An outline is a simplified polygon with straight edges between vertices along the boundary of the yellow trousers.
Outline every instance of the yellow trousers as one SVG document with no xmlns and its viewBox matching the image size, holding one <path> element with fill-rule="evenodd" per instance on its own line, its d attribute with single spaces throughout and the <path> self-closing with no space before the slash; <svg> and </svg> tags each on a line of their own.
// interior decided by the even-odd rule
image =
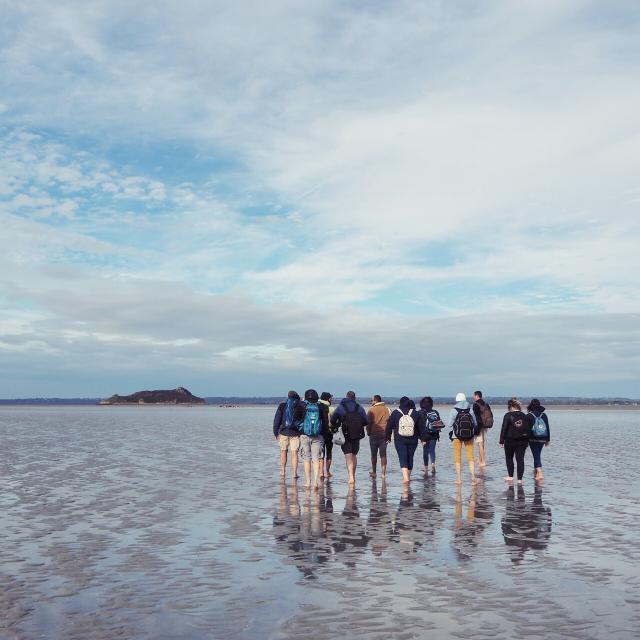
<svg viewBox="0 0 640 640">
<path fill-rule="evenodd" d="M 468 462 L 474 461 L 474 443 L 473 439 L 469 440 L 461 441 L 456 438 L 453 439 L 454 455 L 454 462 L 460 464 L 461 462 L 461 456 L 462 446 L 464 445 L 466 454 L 466 458 Z"/>
</svg>

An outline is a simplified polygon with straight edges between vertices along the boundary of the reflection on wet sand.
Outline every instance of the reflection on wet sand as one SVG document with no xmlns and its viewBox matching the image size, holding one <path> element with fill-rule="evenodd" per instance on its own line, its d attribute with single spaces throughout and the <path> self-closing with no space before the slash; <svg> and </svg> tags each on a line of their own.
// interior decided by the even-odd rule
<svg viewBox="0 0 640 640">
<path fill-rule="evenodd" d="M 546 548 L 551 537 L 552 523 L 552 515 L 550 507 L 545 507 L 542 501 L 543 490 L 540 483 L 535 483 L 533 497 L 528 501 L 526 500 L 525 489 L 520 484 L 515 491 L 513 486 L 508 488 L 506 494 L 506 506 L 501 525 L 505 544 L 509 547 L 511 560 L 515 565 L 522 562 L 528 550 L 540 550 Z"/>
<path fill-rule="evenodd" d="M 566 412 L 563 436 L 576 444 L 575 456 L 560 455 L 560 448 L 547 451 L 545 491 L 526 477 L 524 488 L 505 489 L 501 465 L 490 463 L 475 489 L 464 483 L 459 491 L 444 447 L 437 477 L 416 478 L 406 488 L 392 460 L 386 481 L 369 481 L 364 468 L 355 490 L 347 486 L 344 468 L 336 461 L 334 478 L 317 493 L 277 476 L 278 451 L 263 427 L 273 415 L 271 410 L 131 409 L 0 409 L 2 489 L 0 493 L 0 523 L 3 533 L 3 558 L 0 567 L 0 639 L 23 640 L 39 637 L 85 640 L 110 640 L 115 637 L 154 639 L 298 640 L 308 635 L 318 640 L 443 637 L 507 639 L 512 637 L 631 638 L 640 624 L 637 529 L 640 506 L 637 496 L 640 465 L 627 451 L 637 429 L 633 414 L 608 413 Z M 584 458 L 594 454 L 600 463 L 585 476 Z M 610 483 L 611 474 L 624 467 L 626 483 Z M 246 447 L 250 427 L 259 446 Z"/>
<path fill-rule="evenodd" d="M 457 555 L 460 560 L 470 559 L 478 546 L 483 532 L 493 520 L 494 510 L 487 495 L 486 487 L 481 483 L 472 487 L 471 492 L 464 504 L 461 487 L 458 487 L 456 493 L 453 526 L 453 536 L 452 543 Z"/>
</svg>

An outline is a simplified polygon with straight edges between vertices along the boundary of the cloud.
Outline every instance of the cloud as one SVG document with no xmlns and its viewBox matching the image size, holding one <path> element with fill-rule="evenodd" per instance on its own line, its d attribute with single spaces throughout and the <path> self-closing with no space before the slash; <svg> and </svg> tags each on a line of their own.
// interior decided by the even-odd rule
<svg viewBox="0 0 640 640">
<path fill-rule="evenodd" d="M 485 378 L 506 390 L 520 375 L 500 343 L 527 344 L 530 383 L 553 381 L 559 390 L 585 385 L 623 388 L 637 372 L 635 356 L 623 357 L 618 346 L 637 338 L 627 325 L 640 312 L 635 277 L 639 237 L 637 159 L 640 149 L 636 122 L 640 101 L 637 78 L 638 32 L 633 3 L 555 2 L 485 3 L 464 11 L 450 4 L 406 1 L 386 5 L 327 2 L 207 3 L 190 0 L 182 4 L 38 2 L 8 11 L 1 33 L 0 223 L 3 229 L 0 268 L 3 350 L 13 358 L 3 367 L 38 371 L 46 359 L 64 355 L 69 371 L 90 357 L 107 378 L 119 369 L 154 372 L 171 362 L 172 371 L 200 372 L 229 385 L 243 384 L 243 370 L 260 389 L 269 387 L 268 368 L 303 374 L 376 382 L 376 374 L 399 389 L 416 344 L 434 357 L 443 387 L 476 377 L 447 354 L 483 349 L 493 355 Z M 599 356 L 603 369 L 595 369 L 575 336 L 581 336 Z M 551 376 L 540 352 L 563 355 Z M 385 371 L 371 370 L 370 356 L 380 348 Z M 432 372 L 417 365 L 415 377 Z"/>
</svg>

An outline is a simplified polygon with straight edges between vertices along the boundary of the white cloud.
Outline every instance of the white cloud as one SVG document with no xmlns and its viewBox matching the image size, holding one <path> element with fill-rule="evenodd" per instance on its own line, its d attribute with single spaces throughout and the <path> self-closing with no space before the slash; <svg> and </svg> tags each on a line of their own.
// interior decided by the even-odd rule
<svg viewBox="0 0 640 640">
<path fill-rule="evenodd" d="M 606 6 L 588 1 L 491 3 L 463 10 L 451 4 L 407 1 L 378 6 L 317 2 L 151 4 L 40 2 L 9 11 L 1 34 L 4 140 L 0 155 L 0 222 L 3 228 L 0 286 L 10 310 L 32 304 L 39 318 L 6 343 L 92 353 L 110 360 L 125 345 L 148 363 L 160 363 L 163 353 L 177 366 L 209 371 L 261 367 L 270 360 L 285 369 L 300 362 L 315 372 L 343 367 L 344 375 L 370 376 L 366 363 L 370 344 L 383 345 L 389 379 L 395 379 L 404 339 L 437 350 L 441 342 L 458 340 L 451 327 L 474 332 L 469 307 L 478 315 L 480 346 L 501 354 L 500 335 L 527 342 L 532 334 L 564 356 L 562 371 L 577 381 L 582 367 L 595 379 L 628 379 L 638 362 L 598 351 L 607 368 L 597 374 L 566 327 L 605 327 L 607 349 L 617 349 L 613 317 L 625 324 L 640 310 L 637 282 L 638 202 L 638 28 L 631 20 L 623 31 L 610 26 L 633 10 L 633 2 Z M 515 375 L 506 356 L 491 366 L 496 385 Z M 129 165 L 120 159 L 133 147 L 153 150 Z M 219 327 L 214 338 L 203 325 L 199 313 Z M 249 315 L 236 316 L 228 309 L 236 303 Z M 444 349 L 437 362 L 448 378 Z M 324 340 L 332 356 L 318 355 Z M 148 297 L 146 288 L 168 293 Z M 264 327 L 265 318 L 283 329 Z M 537 334 L 537 326 L 557 336 Z"/>
</svg>

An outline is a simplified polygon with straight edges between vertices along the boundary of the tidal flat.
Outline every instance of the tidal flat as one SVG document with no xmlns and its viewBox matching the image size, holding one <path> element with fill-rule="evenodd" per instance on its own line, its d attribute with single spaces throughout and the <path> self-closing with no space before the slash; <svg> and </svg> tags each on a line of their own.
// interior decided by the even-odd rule
<svg viewBox="0 0 640 640">
<path fill-rule="evenodd" d="M 438 445 L 438 474 L 424 479 L 419 449 L 412 484 L 404 490 L 394 448 L 390 446 L 387 482 L 369 479 L 369 445 L 362 443 L 355 491 L 348 488 L 342 452 L 334 451 L 334 476 L 319 493 L 304 488 L 304 479 L 280 481 L 277 463 L 279 452 L 271 431 L 274 408 L 268 407 L 0 407 L 0 521 L 3 539 L 0 566 L 0 639 L 62 638 L 73 639 L 153 638 L 222 639 L 362 638 L 368 640 L 427 638 L 637 638 L 640 625 L 640 459 L 635 447 L 640 429 L 640 412 L 614 409 L 549 410 L 552 444 L 543 453 L 545 482 L 534 484 L 530 451 L 522 489 L 505 486 L 503 452 L 497 445 L 503 408 L 494 407 L 497 425 L 489 432 L 488 465 L 476 489 L 454 486 L 452 448 L 445 434 Z"/>
</svg>

